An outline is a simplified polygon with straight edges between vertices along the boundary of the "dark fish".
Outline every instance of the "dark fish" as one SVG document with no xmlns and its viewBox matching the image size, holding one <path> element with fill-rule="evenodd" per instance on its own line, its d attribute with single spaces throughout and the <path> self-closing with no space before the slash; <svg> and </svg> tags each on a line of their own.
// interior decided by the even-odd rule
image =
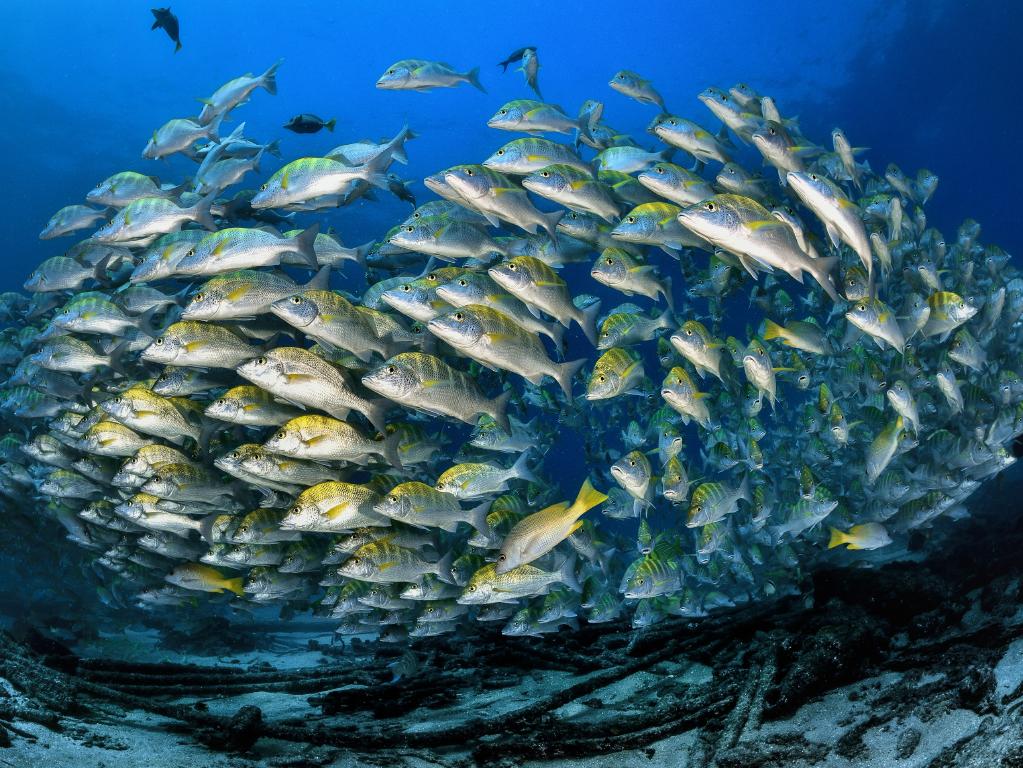
<svg viewBox="0 0 1023 768">
<path fill-rule="evenodd" d="M 304 113 L 294 117 L 286 123 L 283 127 L 296 133 L 305 134 L 311 134 L 319 132 L 322 128 L 326 127 L 328 131 L 333 132 L 336 122 L 333 118 L 328 121 L 324 121 L 316 115 Z"/>
<path fill-rule="evenodd" d="M 170 7 L 164 8 L 150 9 L 155 18 L 151 29 L 163 28 L 171 40 L 176 43 L 175 54 L 182 46 L 179 35 L 179 19 L 171 12 Z"/>
<path fill-rule="evenodd" d="M 388 190 L 402 201 L 409 202 L 415 208 L 417 204 L 413 193 L 407 188 L 413 182 L 401 179 L 394 174 L 388 174 L 387 178 Z"/>
<path fill-rule="evenodd" d="M 506 72 L 509 65 L 520 61 L 527 50 L 536 50 L 536 46 L 527 46 L 518 49 L 509 55 L 507 59 L 499 63 L 499 66 L 502 66 L 502 70 Z"/>
</svg>

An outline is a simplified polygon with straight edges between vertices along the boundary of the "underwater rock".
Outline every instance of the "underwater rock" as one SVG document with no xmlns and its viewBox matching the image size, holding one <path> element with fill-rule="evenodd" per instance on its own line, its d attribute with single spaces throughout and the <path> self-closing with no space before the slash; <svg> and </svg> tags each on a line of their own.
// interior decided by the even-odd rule
<svg viewBox="0 0 1023 768">
<path fill-rule="evenodd" d="M 244 705 L 218 730 L 202 730 L 197 732 L 197 738 L 216 750 L 238 752 L 245 752 L 252 748 L 261 735 L 263 723 L 262 709 L 253 705 Z"/>
</svg>

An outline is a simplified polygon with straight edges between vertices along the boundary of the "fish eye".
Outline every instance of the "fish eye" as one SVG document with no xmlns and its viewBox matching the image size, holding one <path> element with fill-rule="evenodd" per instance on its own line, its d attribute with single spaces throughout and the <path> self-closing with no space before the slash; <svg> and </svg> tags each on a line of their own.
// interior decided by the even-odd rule
<svg viewBox="0 0 1023 768">
<path fill-rule="evenodd" d="M 163 337 L 159 337 L 155 340 L 154 344 L 161 347 L 164 343 L 164 339 Z"/>
<path fill-rule="evenodd" d="M 261 191 L 265 191 L 268 189 L 269 185 L 268 183 L 265 183 L 260 186 Z"/>
<path fill-rule="evenodd" d="M 411 291 L 411 287 L 409 284 L 405 284 L 401 286 L 401 290 L 402 290 L 407 293 Z"/>
<path fill-rule="evenodd" d="M 867 311 L 867 308 L 865 304 L 862 303 L 857 305 L 856 309 L 857 311 L 862 313 Z"/>
<path fill-rule="evenodd" d="M 605 261 L 607 265 L 613 265 L 614 263 L 614 259 L 610 257 L 606 257 Z"/>
<path fill-rule="evenodd" d="M 468 282 L 463 278 L 458 280 L 458 284 L 463 287 L 467 286 Z"/>
<path fill-rule="evenodd" d="M 500 149 L 495 153 L 499 156 L 503 155 L 505 152 L 505 150 L 504 149 Z"/>
<path fill-rule="evenodd" d="M 709 212 L 714 212 L 716 209 L 716 205 L 712 202 L 708 202 L 705 207 Z"/>
<path fill-rule="evenodd" d="M 541 171 L 540 174 L 543 178 L 549 178 L 551 174 L 549 173 L 551 172 L 544 170 L 546 171 Z"/>
<path fill-rule="evenodd" d="M 162 481 L 162 476 L 158 474 L 152 476 L 151 480 L 157 483 L 163 482 Z"/>
<path fill-rule="evenodd" d="M 216 400 L 214 404 L 215 405 L 221 406 L 226 405 L 227 402 L 226 399 L 221 398 L 221 399 Z"/>
<path fill-rule="evenodd" d="M 506 554 L 502 553 L 503 554 L 500 554 L 498 558 L 498 562 L 506 562 L 507 558 Z"/>
<path fill-rule="evenodd" d="M 285 439 L 287 436 L 287 432 L 284 430 L 280 430 L 276 435 L 276 439 L 281 440 Z"/>
<path fill-rule="evenodd" d="M 769 128 L 769 132 L 772 136 L 777 134 L 777 132 L 776 130 L 773 126 Z"/>
<path fill-rule="evenodd" d="M 636 217 L 634 216 L 627 216 L 626 221 L 630 224 L 634 224 L 636 221 Z"/>
<path fill-rule="evenodd" d="M 674 119 L 670 119 L 668 122 L 669 124 L 673 126 L 677 126 L 678 122 Z"/>
<path fill-rule="evenodd" d="M 474 176 L 474 172 L 473 169 L 465 169 L 465 171 L 466 175 L 471 176 L 469 177 Z"/>
<path fill-rule="evenodd" d="M 603 382 L 607 379 L 606 378 L 605 375 L 602 374 L 598 376 L 598 381 Z"/>
<path fill-rule="evenodd" d="M 617 77 L 620 80 L 625 80 L 625 76 L 623 73 L 619 73 Z"/>
<path fill-rule="evenodd" d="M 291 298 L 291 302 L 296 305 L 297 305 L 301 304 L 303 300 L 300 296 L 292 296 Z"/>
<path fill-rule="evenodd" d="M 636 461 L 633 459 L 629 461 L 630 465 L 630 466 L 635 467 L 636 465 Z"/>
<path fill-rule="evenodd" d="M 458 313 L 455 313 L 454 317 L 457 321 L 461 321 L 464 320 L 464 314 L 460 312 L 456 312 Z"/>
<path fill-rule="evenodd" d="M 817 181 L 818 179 L 817 175 L 815 174 L 810 174 L 810 179 L 814 181 Z"/>
<path fill-rule="evenodd" d="M 757 349 L 757 353 L 761 356 L 764 356 L 765 352 L 765 351 L 762 347 Z"/>
<path fill-rule="evenodd" d="M 508 111 L 507 109 L 501 109 L 500 111 L 499 109 L 499 114 L 504 115 L 506 115 Z"/>
<path fill-rule="evenodd" d="M 696 505 L 692 507 L 692 512 L 696 514 L 700 513 L 702 508 L 700 505 Z"/>
<path fill-rule="evenodd" d="M 186 255 L 187 256 L 189 257 L 194 256 L 195 252 L 195 248 L 193 248 L 189 250 Z"/>
<path fill-rule="evenodd" d="M 476 586 L 474 585 L 470 585 L 466 588 L 468 592 L 475 592 L 476 590 Z"/>
<path fill-rule="evenodd" d="M 201 292 L 196 294 L 193 298 L 193 302 L 199 302 L 203 301 L 205 297 L 203 293 L 202 294 Z"/>
<path fill-rule="evenodd" d="M 240 457 L 240 453 L 237 451 L 233 451 L 228 454 L 228 458 L 232 459 L 236 459 Z"/>
<path fill-rule="evenodd" d="M 393 504 L 397 503 L 398 502 L 398 498 L 397 496 L 392 494 L 388 497 L 388 501 Z"/>
<path fill-rule="evenodd" d="M 516 271 L 517 269 L 517 264 L 513 263 L 509 263 L 507 268 L 511 271 Z"/>
<path fill-rule="evenodd" d="M 267 358 L 265 357 L 261 357 L 257 359 L 257 365 L 265 365 L 267 362 Z"/>
<path fill-rule="evenodd" d="M 409 233 L 415 232 L 414 231 L 414 227 L 410 225 L 411 226 L 406 227 L 406 231 Z"/>
<path fill-rule="evenodd" d="M 353 557 L 352 559 L 351 557 L 351 563 L 354 565 L 359 565 L 361 561 L 361 558 L 357 557 Z"/>
<path fill-rule="evenodd" d="M 665 172 L 665 168 L 662 166 L 658 165 L 654 167 L 654 169 L 658 174 L 662 174 L 662 176 Z"/>
<path fill-rule="evenodd" d="M 960 309 L 964 309 L 967 307 L 966 306 L 965 302 L 959 302 L 958 307 Z"/>
<path fill-rule="evenodd" d="M 391 374 L 392 374 L 396 373 L 396 369 L 397 370 L 395 366 L 392 365 L 387 367 L 387 372 Z"/>
<path fill-rule="evenodd" d="M 685 334 L 688 336 L 692 336 L 693 334 L 693 330 L 691 329 L 685 329 Z"/>
</svg>

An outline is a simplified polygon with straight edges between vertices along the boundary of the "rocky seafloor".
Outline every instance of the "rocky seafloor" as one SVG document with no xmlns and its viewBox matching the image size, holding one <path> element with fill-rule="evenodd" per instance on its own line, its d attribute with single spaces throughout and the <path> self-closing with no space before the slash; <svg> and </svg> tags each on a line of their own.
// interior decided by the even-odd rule
<svg viewBox="0 0 1023 768">
<path fill-rule="evenodd" d="M 0 766 L 221 766 L 235 768 L 262 766 L 716 766 L 723 768 L 854 766 L 1022 768 L 1023 761 L 1023 520 L 1019 514 L 1023 475 L 1018 467 L 978 498 L 972 518 L 921 535 L 920 550 L 911 559 L 870 567 L 851 555 L 848 566 L 817 571 L 809 595 L 696 621 L 671 618 L 643 630 L 613 625 L 542 638 L 505 638 L 495 632 L 471 637 L 426 639 L 415 646 L 420 669 L 395 683 L 389 666 L 404 649 L 357 641 L 331 647 L 327 627 L 289 627 L 275 639 L 275 649 L 204 658 L 169 648 L 167 633 L 110 634 L 70 647 L 25 624 L 0 635 Z M 228 639 L 230 628 L 210 626 L 218 641 Z"/>
</svg>

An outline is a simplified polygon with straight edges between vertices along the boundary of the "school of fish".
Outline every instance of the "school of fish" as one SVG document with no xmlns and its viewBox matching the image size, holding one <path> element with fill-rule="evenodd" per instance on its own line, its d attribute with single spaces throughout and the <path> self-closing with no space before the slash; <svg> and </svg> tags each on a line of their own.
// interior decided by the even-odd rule
<svg viewBox="0 0 1023 768">
<path fill-rule="evenodd" d="M 898 547 L 942 518 L 962 518 L 970 494 L 1015 461 L 1010 446 L 1023 432 L 1023 383 L 1019 371 L 1023 280 L 1003 250 L 979 242 L 980 226 L 968 219 L 951 238 L 929 225 L 924 209 L 939 181 L 929 170 L 876 172 L 839 128 L 819 145 L 750 85 L 705 89 L 687 117 L 669 111 L 652 82 L 627 69 L 611 76 L 608 100 L 627 97 L 652 107 L 648 137 L 632 138 L 607 124 L 603 101 L 587 100 L 575 115 L 541 100 L 536 48 L 513 53 L 535 98 L 501 104 L 490 119 L 495 150 L 422 180 L 436 198 L 420 205 L 393 167 L 406 164 L 410 127 L 390 126 L 393 139 L 342 144 L 323 156 L 292 159 L 269 176 L 262 169 L 280 149 L 222 126 L 247 101 L 275 94 L 278 64 L 221 85 L 193 117 L 172 119 L 152 133 L 142 157 L 188 156 L 196 170 L 177 185 L 129 169 L 115 173 L 53 216 L 40 237 L 74 236 L 75 244 L 38 265 L 19 292 L 0 295 L 1 491 L 12 513 L 32 515 L 89 551 L 91 571 L 119 605 L 190 611 L 272 604 L 336 619 L 338 634 L 369 634 L 391 642 L 497 625 L 507 635 L 536 635 L 622 619 L 642 628 L 670 615 L 695 617 L 799 590 L 817 562 Z M 414 209 L 374 242 L 352 246 L 327 226 L 330 210 L 392 194 Z M 477 71 L 411 58 L 388 67 L 376 87 L 420 92 L 468 84 L 485 92 Z M 567 488 L 558 480 L 573 462 L 585 464 L 585 479 Z M 300 114 L 301 133 L 335 126 Z M 580 263 L 590 267 L 591 281 L 564 278 Z"/>
</svg>

